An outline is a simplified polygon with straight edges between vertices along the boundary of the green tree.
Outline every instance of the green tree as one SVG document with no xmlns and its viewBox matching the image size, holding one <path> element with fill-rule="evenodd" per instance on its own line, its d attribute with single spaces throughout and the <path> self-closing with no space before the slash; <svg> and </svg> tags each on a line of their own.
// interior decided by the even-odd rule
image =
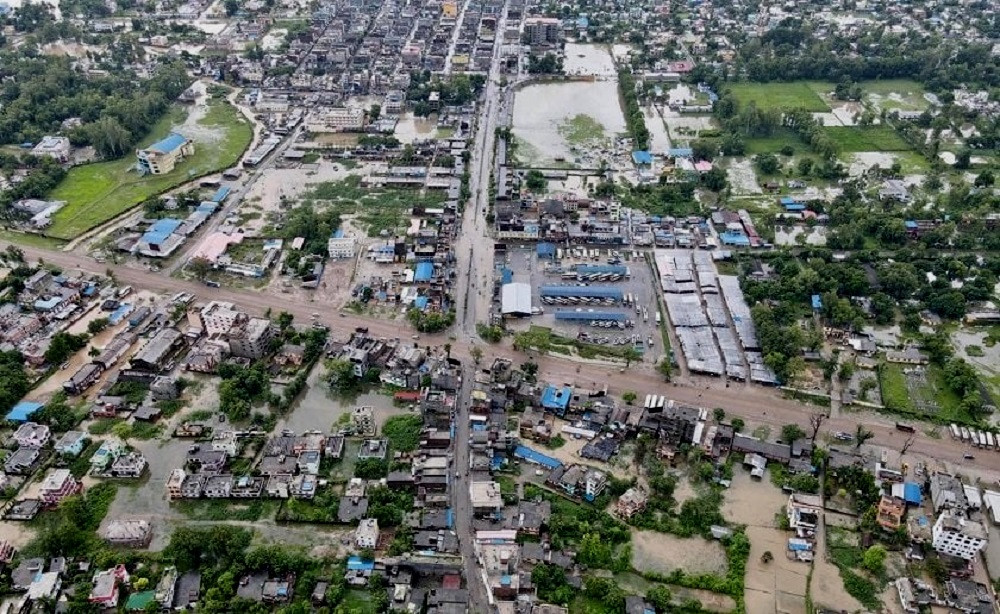
<svg viewBox="0 0 1000 614">
<path fill-rule="evenodd" d="M 197 257 L 189 260 L 186 267 L 197 280 L 202 281 L 205 279 L 209 272 L 213 270 L 214 266 L 208 259 Z"/>
<path fill-rule="evenodd" d="M 624 393 L 623 392 L 622 397 L 623 401 L 630 406 L 636 399 L 638 395 L 633 391 L 628 391 Z"/>
<path fill-rule="evenodd" d="M 781 430 L 781 441 L 787 444 L 791 444 L 793 442 L 806 437 L 806 434 L 798 424 L 785 424 Z"/>
<path fill-rule="evenodd" d="M 110 324 L 109 318 L 105 317 L 99 317 L 89 322 L 87 326 L 88 333 L 95 335 L 106 329 Z"/>
<path fill-rule="evenodd" d="M 731 420 L 731 426 L 733 427 L 734 431 L 738 433 L 742 431 L 745 427 L 745 423 L 743 419 L 737 417 Z"/>
<path fill-rule="evenodd" d="M 884 546 L 877 544 L 868 548 L 863 554 L 861 566 L 873 575 L 880 577 L 885 573 L 885 561 L 887 553 Z"/>
<path fill-rule="evenodd" d="M 44 354 L 44 358 L 47 364 L 52 365 L 60 364 L 68 359 L 72 354 L 86 346 L 88 338 L 87 334 L 75 335 L 63 331 L 53 334 L 50 340 L 50 344 Z"/>
</svg>

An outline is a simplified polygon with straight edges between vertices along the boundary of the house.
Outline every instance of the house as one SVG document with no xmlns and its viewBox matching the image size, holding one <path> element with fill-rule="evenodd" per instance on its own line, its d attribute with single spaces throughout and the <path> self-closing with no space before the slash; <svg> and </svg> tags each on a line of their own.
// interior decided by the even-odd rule
<svg viewBox="0 0 1000 614">
<path fill-rule="evenodd" d="M 876 522 L 885 529 L 891 531 L 898 529 L 902 522 L 906 509 L 906 503 L 901 497 L 889 496 L 883 495 L 877 507 Z"/>
<path fill-rule="evenodd" d="M 886 361 L 892 363 L 919 365 L 925 365 L 929 363 L 929 356 L 912 347 L 908 347 L 902 351 L 886 351 Z"/>
<path fill-rule="evenodd" d="M 118 457 L 113 461 L 110 467 L 110 472 L 111 476 L 119 478 L 129 478 L 136 479 L 141 477 L 145 472 L 148 465 L 147 461 L 141 453 L 133 451 Z"/>
<path fill-rule="evenodd" d="M 641 488 L 635 485 L 621 495 L 616 503 L 615 510 L 616 514 L 623 519 L 627 519 L 644 510 L 648 501 L 648 494 Z"/>
<path fill-rule="evenodd" d="M 42 502 L 37 499 L 25 499 L 14 502 L 6 511 L 4 518 L 9 520 L 26 521 L 33 519 L 42 509 Z"/>
<path fill-rule="evenodd" d="M 933 538 L 932 545 L 938 553 L 945 554 L 971 561 L 987 544 L 987 534 L 985 528 L 978 522 L 966 518 L 962 515 L 951 510 L 947 510 L 940 514 L 933 527 L 932 534 Z"/>
<path fill-rule="evenodd" d="M 807 536 L 815 533 L 822 511 L 822 501 L 820 497 L 813 495 L 807 495 L 799 493 L 793 493 L 789 497 L 786 509 L 790 529 L 794 530 L 798 534 Z"/>
<path fill-rule="evenodd" d="M 911 201 L 911 196 L 905 182 L 895 179 L 891 179 L 885 181 L 879 190 L 879 196 L 880 200 L 885 201 L 893 200 L 902 203 L 907 203 Z"/>
<path fill-rule="evenodd" d="M 148 546 L 152 537 L 152 527 L 149 521 L 138 519 L 112 520 L 102 533 L 103 539 L 113 546 L 122 546 L 132 548 L 144 548 Z"/>
<path fill-rule="evenodd" d="M 379 537 L 379 528 L 377 519 L 371 518 L 366 518 L 361 520 L 355 532 L 355 544 L 358 549 L 373 549 L 377 546 Z"/>
<path fill-rule="evenodd" d="M 13 436 L 14 441 L 20 446 L 41 448 L 45 446 L 49 441 L 51 437 L 51 432 L 48 426 L 39 424 L 32 422 L 26 422 L 18 427 Z"/>
<path fill-rule="evenodd" d="M 104 471 L 118 458 L 125 453 L 125 445 L 120 439 L 109 439 L 102 442 L 101 445 L 90 459 L 91 469 L 93 473 L 100 473 Z"/>
<path fill-rule="evenodd" d="M 968 502 L 962 482 L 955 476 L 943 473 L 935 473 L 930 476 L 930 491 L 934 512 L 939 513 L 945 509 L 951 509 L 964 513 L 968 507 Z"/>
<path fill-rule="evenodd" d="M 367 439 L 363 441 L 361 448 L 358 453 L 358 460 L 373 459 L 385 460 L 388 450 L 388 443 L 386 439 Z"/>
<path fill-rule="evenodd" d="M 64 499 L 81 491 L 81 484 L 76 480 L 68 469 L 52 469 L 43 481 L 40 487 L 40 497 L 46 506 L 55 506 Z"/>
<path fill-rule="evenodd" d="M 376 434 L 377 423 L 375 419 L 374 408 L 370 406 L 359 406 L 352 409 L 351 419 L 356 434 L 370 437 Z"/>
<path fill-rule="evenodd" d="M 55 452 L 66 456 L 78 456 L 84 449 L 87 438 L 85 433 L 78 431 L 66 431 L 56 442 L 54 446 Z"/>
<path fill-rule="evenodd" d="M 37 574 L 27 587 L 27 597 L 29 601 L 36 602 L 46 599 L 50 599 L 54 600 L 58 596 L 61 589 L 61 575 L 59 572 L 51 571 Z"/>
<path fill-rule="evenodd" d="M 478 482 L 474 481 L 470 483 L 469 489 L 473 515 L 479 517 L 498 518 L 503 506 L 503 502 L 499 485 L 495 482 Z"/>
<path fill-rule="evenodd" d="M 932 586 L 918 579 L 906 577 L 900 577 L 895 580 L 895 584 L 901 605 L 906 612 L 910 614 L 918 614 L 922 608 L 928 608 L 937 601 L 937 596 Z"/>
<path fill-rule="evenodd" d="M 234 480 L 232 475 L 212 475 L 207 478 L 204 485 L 203 493 L 206 498 L 230 498 Z"/>
<path fill-rule="evenodd" d="M 69 138 L 64 136 L 55 136 L 45 135 L 31 150 L 31 155 L 38 157 L 46 156 L 52 158 L 61 163 L 66 163 L 69 159 L 71 151 L 71 144 Z"/>
<path fill-rule="evenodd" d="M 347 496 L 345 492 L 345 496 L 340 498 L 338 512 L 338 520 L 343 523 L 349 523 L 363 518 L 367 515 L 368 507 L 368 500 L 364 497 L 355 497 Z"/>
<path fill-rule="evenodd" d="M 25 447 L 23 446 L 18 448 L 4 459 L 4 469 L 5 473 L 17 475 L 23 475 L 29 473 L 36 465 L 41 457 L 41 449 L 36 447 Z"/>
<path fill-rule="evenodd" d="M 177 133 L 172 133 L 165 138 L 144 149 L 136 150 L 137 169 L 140 174 L 163 174 L 171 172 L 175 167 L 177 162 L 194 153 L 194 145 L 192 141 Z"/>
<path fill-rule="evenodd" d="M 88 599 L 92 603 L 104 608 L 116 608 L 119 600 L 121 586 L 129 583 L 129 574 L 123 565 L 117 566 L 97 573 L 93 578 L 93 586 Z"/>
<path fill-rule="evenodd" d="M 375 569 L 375 563 L 372 561 L 366 561 L 357 556 L 352 556 L 347 559 L 345 578 L 348 584 L 352 586 L 366 586 Z"/>
</svg>

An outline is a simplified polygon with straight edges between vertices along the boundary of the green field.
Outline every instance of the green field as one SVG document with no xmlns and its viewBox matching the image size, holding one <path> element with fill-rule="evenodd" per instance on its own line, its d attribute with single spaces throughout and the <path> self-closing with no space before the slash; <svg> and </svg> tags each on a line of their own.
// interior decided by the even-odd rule
<svg viewBox="0 0 1000 614">
<path fill-rule="evenodd" d="M 733 95 L 742 106 L 752 101 L 761 109 L 796 109 L 801 108 L 811 112 L 825 112 L 831 110 L 828 106 L 807 82 L 792 82 L 788 83 L 739 83 L 728 86 Z"/>
<path fill-rule="evenodd" d="M 784 128 L 780 128 L 771 135 L 766 137 L 756 137 L 746 139 L 746 155 L 750 156 L 763 153 L 779 153 L 782 148 L 786 146 L 790 146 L 798 153 L 807 152 L 809 149 L 795 133 L 788 129 Z"/>
<path fill-rule="evenodd" d="M 879 370 L 879 380 L 883 403 L 890 410 L 941 423 L 977 424 L 977 420 L 960 408 L 960 399 L 946 384 L 943 371 L 940 367 L 934 365 L 926 366 L 922 377 L 917 377 L 908 383 L 905 370 L 913 368 L 902 364 L 885 363 Z"/>
<path fill-rule="evenodd" d="M 902 139 L 894 129 L 886 125 L 864 127 L 856 126 L 831 126 L 822 128 L 842 153 L 869 152 L 889 152 L 908 151 L 912 148 Z"/>
<path fill-rule="evenodd" d="M 177 165 L 169 174 L 141 177 L 134 171 L 135 155 L 127 155 L 118 160 L 89 164 L 71 169 L 65 179 L 46 197 L 52 200 L 64 200 L 68 204 L 54 215 L 53 225 L 45 232 L 50 237 L 69 240 L 117 216 L 150 197 L 183 184 L 195 178 L 230 167 L 235 164 L 252 139 L 252 127 L 236 108 L 222 100 L 212 100 L 206 113 L 198 122 L 199 134 L 192 136 L 195 142 L 195 154 Z M 187 117 L 190 108 L 174 105 L 140 144 L 141 148 L 150 145 L 181 126 Z M 199 137 L 202 133 L 215 135 L 214 141 Z"/>
</svg>

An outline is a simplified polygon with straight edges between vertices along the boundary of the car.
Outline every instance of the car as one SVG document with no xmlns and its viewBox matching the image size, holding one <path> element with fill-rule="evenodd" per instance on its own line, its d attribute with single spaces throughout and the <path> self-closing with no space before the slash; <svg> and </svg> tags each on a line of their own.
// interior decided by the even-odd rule
<svg viewBox="0 0 1000 614">
<path fill-rule="evenodd" d="M 976 457 L 973 454 L 967 453 L 963 455 L 963 458 L 967 460 L 972 460 Z"/>
<path fill-rule="evenodd" d="M 845 432 L 841 431 L 834 434 L 834 438 L 840 441 L 852 441 L 854 438 L 852 434 Z"/>
<path fill-rule="evenodd" d="M 64 370 L 68 368 L 70 363 L 69 362 L 65 362 L 60 365 L 60 370 Z"/>
</svg>

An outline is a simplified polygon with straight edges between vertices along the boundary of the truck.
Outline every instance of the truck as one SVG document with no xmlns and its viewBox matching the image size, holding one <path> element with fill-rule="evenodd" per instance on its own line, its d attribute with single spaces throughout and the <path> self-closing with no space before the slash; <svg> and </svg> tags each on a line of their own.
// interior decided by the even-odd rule
<svg viewBox="0 0 1000 614">
<path fill-rule="evenodd" d="M 660 325 L 662 320 L 660 312 L 658 308 L 655 313 L 655 320 L 657 325 Z"/>
</svg>

